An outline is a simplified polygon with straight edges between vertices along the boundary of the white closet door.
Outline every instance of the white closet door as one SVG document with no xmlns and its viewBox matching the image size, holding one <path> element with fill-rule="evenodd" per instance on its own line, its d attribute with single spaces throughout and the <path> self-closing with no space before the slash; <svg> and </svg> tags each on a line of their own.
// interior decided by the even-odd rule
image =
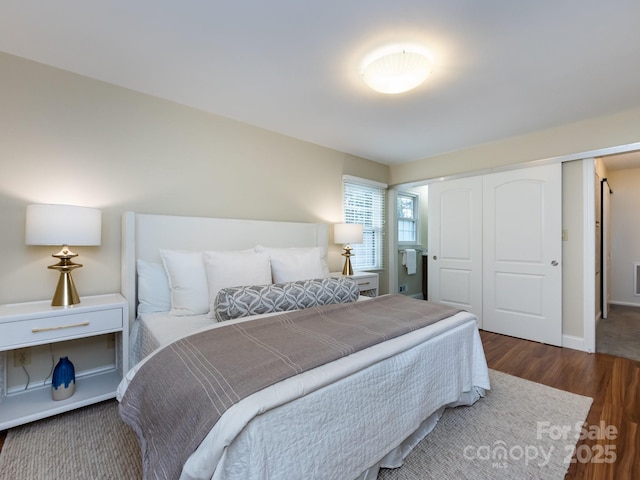
<svg viewBox="0 0 640 480">
<path fill-rule="evenodd" d="M 487 175 L 483 177 L 483 280 L 483 328 L 489 331 L 560 346 L 562 342 L 562 331 L 561 204 L 561 164 L 555 164 Z"/>
<path fill-rule="evenodd" d="M 464 309 L 476 315 L 478 319 L 479 327 L 482 327 L 482 177 L 473 177 L 431 184 L 428 191 L 429 203 L 428 249 L 429 253 L 428 266 L 428 294 L 429 300 Z"/>
</svg>

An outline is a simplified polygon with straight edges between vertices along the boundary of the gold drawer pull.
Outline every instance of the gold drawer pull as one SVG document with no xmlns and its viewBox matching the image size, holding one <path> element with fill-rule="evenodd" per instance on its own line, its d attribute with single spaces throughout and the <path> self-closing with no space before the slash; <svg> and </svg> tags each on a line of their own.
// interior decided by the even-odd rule
<svg viewBox="0 0 640 480">
<path fill-rule="evenodd" d="M 90 322 L 85 322 L 60 326 L 41 328 L 34 328 L 32 329 L 32 333 L 37 333 L 41 332 L 59 330 L 69 328 L 88 326 L 90 325 Z"/>
<path fill-rule="evenodd" d="M 370 284 L 370 282 L 365 282 L 361 283 L 358 283 L 358 286 L 365 286 Z"/>
</svg>

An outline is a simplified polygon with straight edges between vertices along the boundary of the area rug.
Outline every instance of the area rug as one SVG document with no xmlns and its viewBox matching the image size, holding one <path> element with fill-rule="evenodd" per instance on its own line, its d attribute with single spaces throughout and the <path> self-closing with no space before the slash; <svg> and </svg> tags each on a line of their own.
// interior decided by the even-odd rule
<svg viewBox="0 0 640 480">
<path fill-rule="evenodd" d="M 567 461 L 576 442 L 575 427 L 586 419 L 592 400 L 491 370 L 492 390 L 473 406 L 446 410 L 434 431 L 412 451 L 401 468 L 381 471 L 378 478 L 382 480 L 467 479 L 510 479 L 516 478 L 562 480 L 569 466 Z M 0 457 L 0 480 L 50 479 L 133 479 L 141 477 L 140 457 L 135 434 L 118 418 L 116 401 L 106 402 L 12 429 L 8 433 Z"/>
<path fill-rule="evenodd" d="M 559 390 L 490 369 L 491 389 L 485 397 L 471 406 L 446 410 L 435 428 L 409 455 L 400 469 L 381 469 L 378 480 L 474 479 L 510 480 L 515 479 L 542 479 L 547 480 L 564 479 L 580 429 L 586 419 L 593 399 Z"/>
</svg>

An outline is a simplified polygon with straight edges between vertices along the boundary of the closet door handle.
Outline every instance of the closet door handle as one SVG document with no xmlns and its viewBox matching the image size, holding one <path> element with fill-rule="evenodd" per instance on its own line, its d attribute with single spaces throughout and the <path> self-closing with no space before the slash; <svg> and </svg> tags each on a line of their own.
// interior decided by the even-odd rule
<svg viewBox="0 0 640 480">
<path fill-rule="evenodd" d="M 558 265 L 558 262 L 555 260 L 554 259 L 551 263 L 551 265 L 555 267 L 556 266 Z"/>
<path fill-rule="evenodd" d="M 437 260 L 437 256 L 434 255 L 433 258 L 433 260 Z"/>
</svg>

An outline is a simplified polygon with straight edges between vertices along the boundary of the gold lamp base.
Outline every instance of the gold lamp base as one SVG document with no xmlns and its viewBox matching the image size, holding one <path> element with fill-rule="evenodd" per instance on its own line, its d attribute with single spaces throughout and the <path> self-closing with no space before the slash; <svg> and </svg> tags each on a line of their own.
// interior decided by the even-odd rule
<svg viewBox="0 0 640 480">
<path fill-rule="evenodd" d="M 72 306 L 81 302 L 71 275 L 72 270 L 82 267 L 82 264 L 75 263 L 70 260 L 78 255 L 70 250 L 66 245 L 60 251 L 52 256 L 59 259 L 59 263 L 48 266 L 48 268 L 60 271 L 60 275 L 51 305 L 54 306 Z"/>
<path fill-rule="evenodd" d="M 350 257 L 354 255 L 351 251 L 352 250 L 349 244 L 347 244 L 344 248 L 345 252 L 341 254 L 341 255 L 345 257 L 345 261 L 342 273 L 342 275 L 353 275 L 353 271 L 351 263 Z"/>
</svg>

